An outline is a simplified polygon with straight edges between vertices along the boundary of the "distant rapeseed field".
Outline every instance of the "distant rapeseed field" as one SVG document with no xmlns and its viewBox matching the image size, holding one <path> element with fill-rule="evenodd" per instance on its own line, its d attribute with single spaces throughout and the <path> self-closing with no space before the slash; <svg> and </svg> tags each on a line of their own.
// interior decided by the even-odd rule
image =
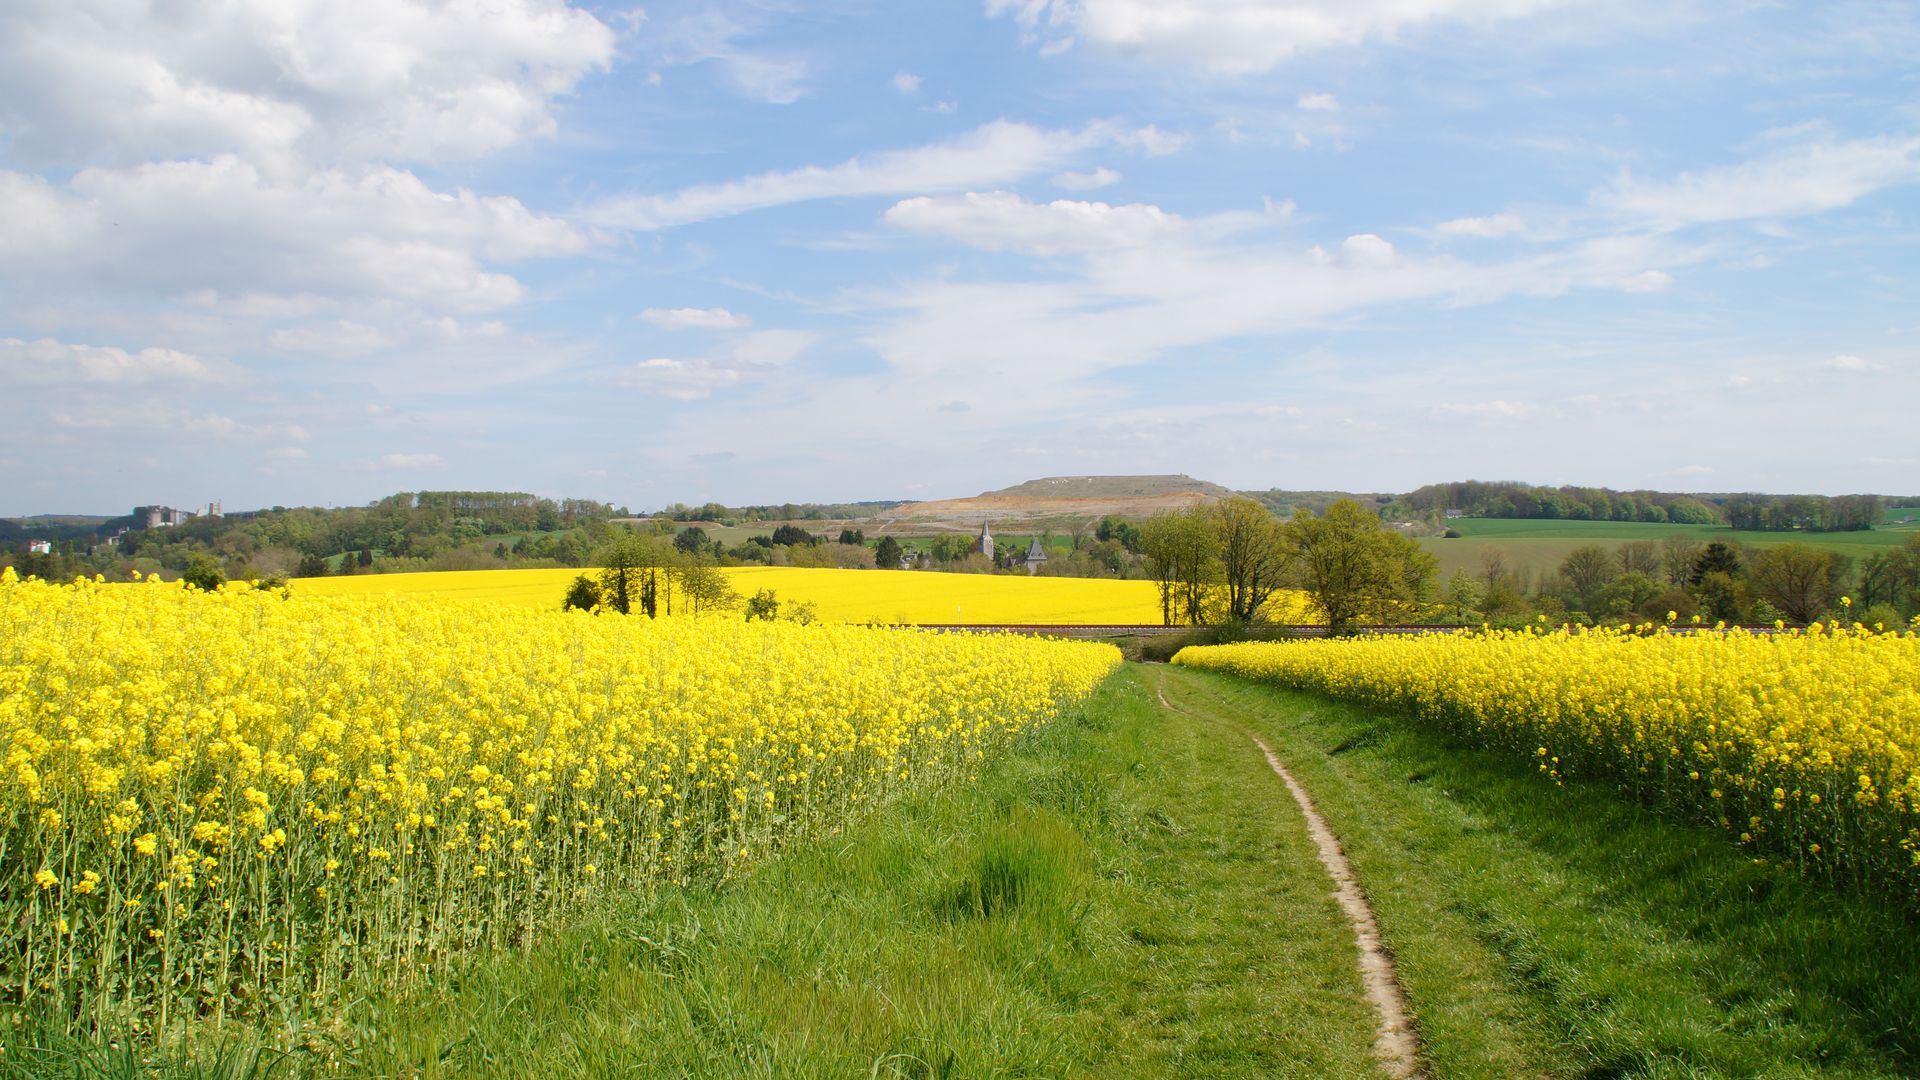
<svg viewBox="0 0 1920 1080">
<path fill-rule="evenodd" d="M 744 595 L 771 588 L 783 603 L 812 603 L 820 620 L 832 622 L 906 624 L 1160 624 L 1161 612 L 1155 584 L 1140 580 L 1107 580 L 897 571 L 764 567 L 723 568 L 733 590 Z M 295 580 L 291 587 L 300 595 L 330 596 L 390 593 L 464 599 L 504 600 L 533 607 L 559 607 L 570 581 L 583 570 L 540 569 L 368 575 Z"/>
</svg>

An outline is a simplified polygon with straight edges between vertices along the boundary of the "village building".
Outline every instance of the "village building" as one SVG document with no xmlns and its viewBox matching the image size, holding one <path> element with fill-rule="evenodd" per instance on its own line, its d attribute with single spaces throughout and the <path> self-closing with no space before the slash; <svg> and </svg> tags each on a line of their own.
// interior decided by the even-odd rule
<svg viewBox="0 0 1920 1080">
<path fill-rule="evenodd" d="M 1027 571 L 1030 576 L 1035 575 L 1042 564 L 1046 562 L 1048 558 L 1039 538 L 1035 536 L 1023 560 Z"/>
</svg>

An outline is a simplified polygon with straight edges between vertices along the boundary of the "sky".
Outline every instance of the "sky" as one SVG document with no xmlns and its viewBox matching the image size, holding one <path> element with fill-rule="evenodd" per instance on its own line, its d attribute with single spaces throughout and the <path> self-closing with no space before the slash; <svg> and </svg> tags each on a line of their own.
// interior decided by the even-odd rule
<svg viewBox="0 0 1920 1080">
<path fill-rule="evenodd" d="M 502 489 L 657 506 L 962 496 L 1044 475 L 1183 472 L 1233 487 L 1389 491 L 1466 478 L 1699 491 L 1920 492 L 1920 5 L 1582 0 L 1024 0 L 602 4 L 538 0 L 0 0 L 0 513 L 121 512 L 136 504 L 349 505 L 417 489 Z"/>
</svg>

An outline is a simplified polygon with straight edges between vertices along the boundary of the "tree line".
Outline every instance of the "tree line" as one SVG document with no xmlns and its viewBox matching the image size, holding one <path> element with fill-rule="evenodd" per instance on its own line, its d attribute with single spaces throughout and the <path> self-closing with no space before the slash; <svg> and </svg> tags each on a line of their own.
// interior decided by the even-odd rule
<svg viewBox="0 0 1920 1080">
<path fill-rule="evenodd" d="M 1158 513 L 1139 528 L 1139 544 L 1149 576 L 1156 584 L 1165 625 L 1246 624 L 1269 622 L 1273 603 L 1283 590 L 1301 589 L 1333 633 L 1344 633 L 1363 623 L 1392 623 L 1425 617 L 1438 562 L 1409 537 L 1383 525 L 1377 513 L 1352 500 L 1334 500 L 1321 515 L 1300 506 L 1285 523 L 1251 497 L 1233 497 L 1208 506 Z"/>
<path fill-rule="evenodd" d="M 1727 540 L 1704 543 L 1685 535 L 1608 546 L 1594 543 L 1577 546 L 1548 572 L 1534 577 L 1528 569 L 1510 567 L 1501 549 L 1485 549 L 1479 572 L 1457 571 L 1443 589 L 1442 603 L 1450 620 L 1510 623 L 1545 615 L 1554 621 L 1663 621 L 1669 611 L 1680 620 L 1737 623 L 1840 621 L 1895 628 L 1920 615 L 1920 536 L 1909 537 L 1903 546 L 1857 557 L 1799 542 L 1754 547 Z"/>
</svg>

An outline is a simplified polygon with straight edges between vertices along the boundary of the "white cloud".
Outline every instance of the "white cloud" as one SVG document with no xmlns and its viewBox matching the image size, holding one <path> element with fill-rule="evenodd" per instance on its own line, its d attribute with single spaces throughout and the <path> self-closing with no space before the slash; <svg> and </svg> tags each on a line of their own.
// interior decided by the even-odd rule
<svg viewBox="0 0 1920 1080">
<path fill-rule="evenodd" d="M 1375 234 L 1366 233 L 1350 236 L 1343 241 L 1342 250 L 1349 261 L 1362 266 L 1384 267 L 1393 265 L 1397 258 L 1393 244 Z"/>
<path fill-rule="evenodd" d="M 618 377 L 619 384 L 675 400 L 690 401 L 710 396 L 714 392 L 741 384 L 751 378 L 760 377 L 795 360 L 817 340 L 812 333 L 793 330 L 765 330 L 731 337 L 723 348 L 710 356 L 686 359 L 661 357 L 643 360 L 623 370 Z"/>
<path fill-rule="evenodd" d="M 1078 131 L 1047 130 L 999 119 L 951 141 L 850 159 L 840 164 L 766 173 L 730 182 L 685 188 L 672 194 L 619 197 L 590 208 L 584 216 L 600 224 L 643 230 L 661 229 L 761 209 L 819 199 L 965 190 L 1006 183 L 1037 172 L 1060 167 L 1088 148 L 1128 140 L 1159 145 L 1167 138 L 1149 127 L 1151 135 L 1095 124 Z"/>
<path fill-rule="evenodd" d="M 553 130 L 552 101 L 614 58 L 615 34 L 591 14 L 558 0 L 496 0 L 486 3 L 433 3 L 426 0 L 340 0 L 300 4 L 231 0 L 214 11 L 176 4 L 124 4 L 108 0 L 63 0 L 0 8 L 0 124 L 12 159 L 56 164 L 126 164 L 153 157 L 207 157 L 234 152 L 262 162 L 304 158 L 462 158 L 484 154 Z"/>
<path fill-rule="evenodd" d="M 377 327 L 346 320 L 340 320 L 330 323 L 304 325 L 275 331 L 270 337 L 269 342 L 276 350 L 342 356 L 358 356 L 388 348 L 394 344 L 393 339 Z"/>
<path fill-rule="evenodd" d="M 309 455 L 308 451 L 300 447 L 281 447 L 268 451 L 270 456 L 290 461 L 297 461 L 306 459 Z"/>
<path fill-rule="evenodd" d="M 1794 146 L 1771 156 L 1721 168 L 1685 173 L 1673 181 L 1644 183 L 1625 175 L 1610 188 L 1594 194 L 1594 204 L 1617 214 L 1668 229 L 1703 223 L 1802 216 L 1845 207 L 1883 187 L 1920 182 L 1920 136 L 1884 136 L 1839 142 L 1827 141 Z"/>
<path fill-rule="evenodd" d="M 1444 416 L 1490 418 L 1518 418 L 1532 415 L 1539 410 L 1530 403 L 1496 399 L 1488 401 L 1465 403 L 1443 403 L 1435 407 L 1435 412 Z"/>
<path fill-rule="evenodd" d="M 621 375 L 621 384 L 674 400 L 689 401 L 707 397 L 717 390 L 732 386 L 740 382 L 744 376 L 739 370 L 721 367 L 706 360 L 681 360 L 669 358 L 653 358 L 636 363 Z"/>
<path fill-rule="evenodd" d="M 1065 171 L 1055 175 L 1052 180 L 1057 186 L 1076 191 L 1092 190 L 1111 185 L 1123 179 L 1122 173 L 1100 165 L 1090 172 Z"/>
<path fill-rule="evenodd" d="M 471 310 L 501 307 L 521 300 L 525 289 L 512 277 L 486 270 L 482 263 L 580 253 L 591 239 L 566 221 L 533 213 L 512 197 L 434 191 L 410 172 L 384 167 L 323 171 L 298 180 L 279 180 L 235 156 L 202 161 L 163 162 L 126 169 L 81 169 L 62 190 L 0 172 L 0 193 L 22 191 L 57 225 L 0 231 L 0 276 L 43 283 L 52 273 L 124 290 L 217 299 L 224 294 L 266 294 L 284 298 L 353 296 L 409 299 L 432 307 Z"/>
<path fill-rule="evenodd" d="M 1843 373 L 1862 374 L 1885 369 L 1885 365 L 1853 354 L 1838 354 L 1821 363 L 1824 369 Z"/>
<path fill-rule="evenodd" d="M 390 469 L 415 469 L 444 467 L 445 460 L 438 454 L 423 452 L 403 452 L 383 454 L 377 462 L 380 467 Z"/>
<path fill-rule="evenodd" d="M 1297 102 L 1297 107 L 1303 110 L 1312 111 L 1335 111 L 1340 107 L 1337 97 L 1331 93 L 1325 92 L 1313 92 L 1301 96 Z"/>
<path fill-rule="evenodd" d="M 1485 23 L 1532 14 L 1555 4 L 1559 0 L 986 0 L 989 15 L 1010 14 L 1051 49 L 1063 48 L 1077 39 L 1163 63 L 1199 66 L 1225 75 L 1263 72 L 1301 53 L 1376 39 L 1388 39 L 1422 24 L 1441 20 Z"/>
<path fill-rule="evenodd" d="M 804 57 L 760 51 L 739 43 L 759 30 L 758 20 L 738 21 L 727 12 L 711 8 L 654 25 L 639 42 L 661 66 L 685 66 L 711 62 L 720 65 L 728 81 L 744 95 L 770 104 L 790 104 L 805 95 L 809 66 Z"/>
<path fill-rule="evenodd" d="M 920 197 L 901 201 L 886 211 L 883 218 L 890 226 L 988 249 L 1038 255 L 1071 254 L 1141 246 L 1180 231 L 1185 226 L 1181 218 L 1147 204 L 1112 206 L 1105 203 L 1062 200 L 1037 205 L 1009 192 L 991 192 L 952 197 Z"/>
<path fill-rule="evenodd" d="M 751 324 L 750 317 L 734 313 L 724 308 L 681 308 L 669 309 L 647 308 L 638 317 L 652 325 L 671 330 L 701 329 L 710 330 L 727 330 L 745 328 Z"/>
<path fill-rule="evenodd" d="M 1756 381 L 1751 376 L 1743 375 L 1733 375 L 1728 378 L 1726 385 L 1729 390 L 1742 391 L 1753 389 L 1756 385 Z"/>
<path fill-rule="evenodd" d="M 1121 146 L 1136 150 L 1149 156 L 1166 156 L 1176 153 L 1186 145 L 1188 138 L 1185 134 L 1162 132 L 1154 125 L 1150 124 L 1139 129 L 1117 133 L 1115 141 Z"/>
<path fill-rule="evenodd" d="M 1495 238 L 1520 233 L 1526 229 L 1525 221 L 1518 215 L 1511 212 L 1482 217 L 1462 217 L 1443 222 L 1434 227 L 1436 232 L 1444 236 L 1482 238 Z"/>
<path fill-rule="evenodd" d="M 1664 291 L 1673 284 L 1674 278 L 1666 272 L 1655 270 L 1648 270 L 1624 278 L 1620 283 L 1620 288 L 1627 293 L 1645 294 Z"/>
<path fill-rule="evenodd" d="M 67 343 L 49 339 L 29 341 L 13 338 L 0 338 L 0 369 L 10 381 L 32 384 L 79 383 L 121 386 L 163 382 L 224 382 L 225 375 L 197 356 L 175 350 L 149 347 L 132 353 L 120 348 Z"/>
<path fill-rule="evenodd" d="M 898 94 L 909 96 L 919 93 L 923 81 L 921 76 L 904 72 L 892 76 L 891 84 Z"/>
</svg>

